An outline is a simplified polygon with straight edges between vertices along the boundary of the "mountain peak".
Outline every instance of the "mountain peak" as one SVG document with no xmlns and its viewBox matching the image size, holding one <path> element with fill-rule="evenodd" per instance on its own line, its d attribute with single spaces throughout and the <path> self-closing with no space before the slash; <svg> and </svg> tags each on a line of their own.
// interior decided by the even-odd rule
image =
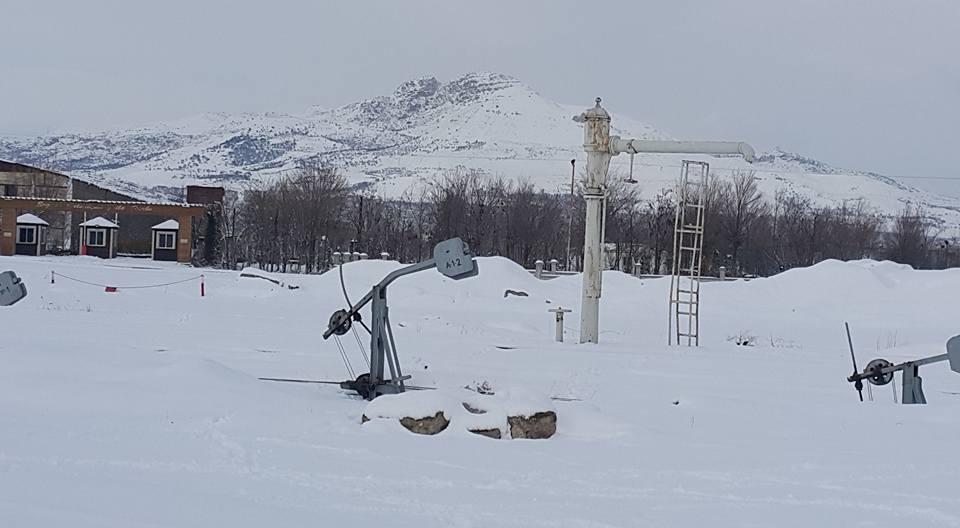
<svg viewBox="0 0 960 528">
<path fill-rule="evenodd" d="M 393 94 L 394 98 L 399 99 L 424 98 L 431 97 L 435 95 L 441 86 L 440 82 L 434 77 L 426 77 L 424 78 L 409 80 L 404 82 L 396 88 Z"/>
<path fill-rule="evenodd" d="M 505 74 L 493 72 L 469 72 L 447 82 L 441 82 L 435 77 L 425 77 L 406 81 L 397 87 L 393 94 L 393 98 L 402 106 L 418 109 L 433 106 L 429 101 L 436 103 L 449 102 L 457 104 L 475 101 L 484 95 L 490 95 L 510 88 L 521 87 L 531 91 L 515 78 Z"/>
</svg>

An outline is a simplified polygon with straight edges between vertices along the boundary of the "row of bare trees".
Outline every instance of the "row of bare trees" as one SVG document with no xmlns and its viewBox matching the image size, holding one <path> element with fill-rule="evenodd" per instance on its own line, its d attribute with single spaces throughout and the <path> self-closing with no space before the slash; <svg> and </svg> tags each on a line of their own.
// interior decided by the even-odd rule
<svg viewBox="0 0 960 528">
<path fill-rule="evenodd" d="M 365 191 L 352 189 L 337 171 L 324 168 L 305 168 L 284 178 L 248 189 L 241 202 L 225 206 L 220 251 L 223 264 L 230 267 L 241 261 L 280 271 L 293 263 L 311 273 L 329 268 L 335 251 L 364 252 L 374 258 L 383 253 L 406 263 L 428 258 L 434 243 L 455 236 L 465 239 L 477 255 L 502 255 L 530 268 L 535 260 L 556 258 L 566 267 L 578 270 L 582 252 L 584 208 L 581 195 L 546 193 L 529 182 L 487 178 L 463 169 L 438 177 L 415 194 L 408 193 L 398 200 L 389 200 Z M 892 221 L 877 215 L 863 201 L 851 201 L 835 207 L 816 206 L 808 199 L 786 192 L 769 197 L 762 194 L 752 173 L 743 172 L 726 179 L 712 179 L 705 192 L 704 274 L 715 274 L 723 265 L 729 274 L 766 275 L 828 259 L 885 258 L 923 268 L 960 265 L 949 245 L 938 239 L 920 212 L 909 208 Z M 641 199 L 638 187 L 614 182 L 608 189 L 604 230 L 609 266 L 626 272 L 669 273 L 672 252 L 676 193 L 669 189 L 662 190 L 652 199 Z"/>
</svg>

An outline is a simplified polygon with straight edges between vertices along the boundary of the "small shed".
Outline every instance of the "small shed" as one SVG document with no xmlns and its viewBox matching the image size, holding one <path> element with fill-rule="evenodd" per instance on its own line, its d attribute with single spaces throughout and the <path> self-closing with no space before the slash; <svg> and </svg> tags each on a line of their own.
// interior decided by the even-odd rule
<svg viewBox="0 0 960 528">
<path fill-rule="evenodd" d="M 42 254 L 46 240 L 46 230 L 49 225 L 46 221 L 30 213 L 19 215 L 16 220 L 16 243 L 15 254 L 22 255 L 38 256 Z"/>
<path fill-rule="evenodd" d="M 177 250 L 176 245 L 179 232 L 179 222 L 175 220 L 170 219 L 152 227 L 152 259 L 159 261 L 177 261 Z"/>
<path fill-rule="evenodd" d="M 102 217 L 97 217 L 80 224 L 81 232 L 80 231 L 81 242 L 84 246 L 86 255 L 94 256 L 102 258 L 114 258 L 116 255 L 116 242 L 119 226 L 116 224 Z"/>
</svg>

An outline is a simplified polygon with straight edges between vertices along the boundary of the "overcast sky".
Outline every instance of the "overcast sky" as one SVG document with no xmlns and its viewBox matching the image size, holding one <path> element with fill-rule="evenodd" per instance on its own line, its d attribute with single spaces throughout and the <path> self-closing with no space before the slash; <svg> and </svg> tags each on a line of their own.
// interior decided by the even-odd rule
<svg viewBox="0 0 960 528">
<path fill-rule="evenodd" d="M 778 145 L 840 166 L 885 172 L 916 186 L 960 195 L 960 175 L 954 155 L 960 140 L 960 0 L 812 0 L 536 2 L 508 1 L 362 1 L 274 0 L 190 1 L 0 0 L 0 134 L 34 135 L 66 129 L 97 129 L 175 118 L 208 111 L 302 111 L 313 105 L 331 107 L 390 92 L 403 80 L 429 75 L 445 81 L 475 69 L 513 74 L 550 100 L 587 106 L 599 95 L 609 110 L 647 122 L 675 136 L 690 139 L 744 139 L 765 150 Z"/>
</svg>

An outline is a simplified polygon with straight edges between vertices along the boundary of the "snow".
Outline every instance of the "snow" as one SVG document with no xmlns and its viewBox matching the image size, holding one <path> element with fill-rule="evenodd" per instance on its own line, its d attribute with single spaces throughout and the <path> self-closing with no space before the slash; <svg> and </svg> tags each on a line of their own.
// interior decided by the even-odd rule
<svg viewBox="0 0 960 528">
<path fill-rule="evenodd" d="M 16 221 L 17 224 L 30 225 L 36 225 L 49 226 L 49 223 L 37 216 L 29 213 L 25 213 L 17 216 Z"/>
<path fill-rule="evenodd" d="M 175 220 L 170 219 L 160 223 L 152 227 L 152 230 L 179 230 L 179 222 Z"/>
<path fill-rule="evenodd" d="M 88 227 L 111 228 L 119 228 L 118 225 L 102 217 L 96 217 L 80 224 L 81 227 Z"/>
<path fill-rule="evenodd" d="M 956 439 L 960 433 L 960 377 L 943 364 L 921 367 L 928 406 L 894 406 L 890 386 L 873 387 L 874 402 L 860 403 L 846 378 L 852 370 L 842 322 L 849 320 L 861 367 L 875 356 L 895 361 L 943 353 L 946 340 L 958 332 L 955 306 L 960 270 L 920 271 L 886 262 L 828 262 L 765 279 L 703 284 L 701 348 L 666 347 L 667 280 L 641 280 L 611 271 L 604 275 L 600 345 L 576 345 L 578 312 L 569 314 L 565 344 L 553 342 L 553 306 L 579 307 L 579 276 L 540 281 L 503 258 L 481 258 L 479 276 L 456 282 L 430 271 L 402 278 L 389 287 L 389 303 L 402 366 L 414 385 L 439 387 L 436 395 L 423 390 L 426 408 L 444 394 L 456 403 L 475 397 L 493 410 L 476 418 L 499 421 L 506 402 L 550 402 L 557 414 L 557 434 L 549 440 L 493 440 L 452 428 L 437 436 L 412 435 L 393 420 L 359 421 L 369 404 L 332 385 L 274 383 L 257 377 L 343 380 L 345 370 L 334 342 L 320 338 L 331 312 L 344 306 L 338 276 L 272 275 L 301 286 L 293 291 L 265 280 L 241 279 L 238 272 L 206 270 L 206 296 L 201 298 L 197 282 L 112 293 L 58 276 L 51 285 L 50 272 L 100 284 L 150 285 L 195 277 L 198 270 L 173 263 L 84 257 L 0 257 L 0 270 L 11 269 L 24 279 L 30 295 L 18 305 L 0 310 L 0 358 L 0 526 L 130 527 L 139 526 L 299 527 L 381 523 L 393 526 L 779 526 L 897 526 L 954 527 L 960 525 Z M 346 287 L 354 301 L 398 263 L 371 260 L 346 264 Z M 355 368 L 363 363 L 352 336 L 341 338 Z M 497 394 L 485 397 L 464 389 L 485 383 Z M 737 346 L 731 339 L 751 335 L 754 346 Z M 505 289 L 524 290 L 529 297 L 502 297 Z"/>
<path fill-rule="evenodd" d="M 443 82 L 430 78 L 407 81 L 390 94 L 331 109 L 310 108 L 301 114 L 206 114 L 129 129 L 37 138 L 0 138 L 0 158 L 37 161 L 146 201 L 170 199 L 171 192 L 189 184 L 222 185 L 242 193 L 251 181 L 270 181 L 308 162 L 339 168 L 350 182 L 394 199 L 424 189 L 432 179 L 457 169 L 475 170 L 490 178 L 524 179 L 549 192 L 568 192 L 571 159 L 576 159 L 578 169 L 584 167 L 583 128 L 571 119 L 593 105 L 592 97 L 569 106 L 551 101 L 517 79 L 499 73 L 476 72 Z M 791 191 L 808 198 L 816 205 L 836 205 L 859 199 L 887 215 L 898 214 L 907 205 L 919 206 L 952 232 L 960 226 L 960 199 L 923 191 L 873 173 L 841 169 L 779 149 L 762 155 L 753 166 L 738 158 L 679 155 L 638 155 L 634 173 L 643 197 L 650 198 L 677 181 L 683 159 L 708 161 L 714 177 L 729 178 L 734 171 L 755 171 L 761 189 L 770 199 L 779 191 Z M 612 133 L 625 138 L 674 139 L 669 134 L 610 108 Z M 621 154 L 610 163 L 615 178 L 627 176 L 631 158 Z M 718 137 L 700 139 L 760 141 L 764 138 Z"/>
</svg>

